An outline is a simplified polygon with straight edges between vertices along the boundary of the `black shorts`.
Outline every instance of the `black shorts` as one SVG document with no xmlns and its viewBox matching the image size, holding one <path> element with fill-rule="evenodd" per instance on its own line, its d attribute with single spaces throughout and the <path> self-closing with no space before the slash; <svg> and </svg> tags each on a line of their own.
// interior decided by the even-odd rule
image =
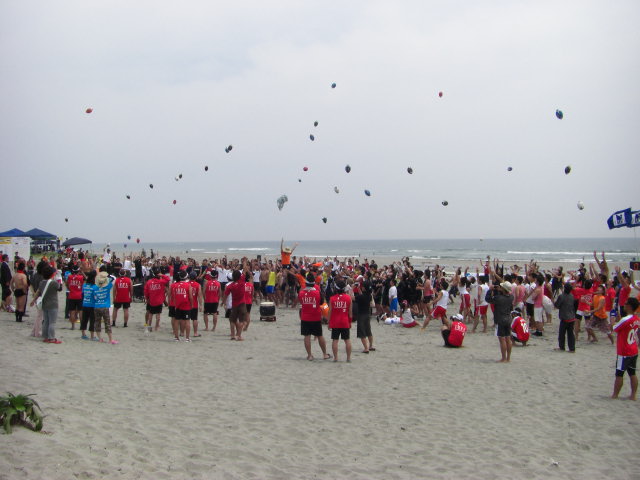
<svg viewBox="0 0 640 480">
<path fill-rule="evenodd" d="M 189 320 L 190 310 L 186 310 L 176 309 L 175 312 L 175 316 L 174 318 L 178 320 Z"/>
<path fill-rule="evenodd" d="M 114 302 L 114 308 L 117 309 L 121 308 L 125 309 L 129 309 L 130 307 L 130 302 Z"/>
<path fill-rule="evenodd" d="M 147 305 L 146 309 L 148 313 L 153 314 L 161 314 L 162 312 L 162 304 L 156 306 L 152 306 L 148 304 Z"/>
<path fill-rule="evenodd" d="M 224 293 L 226 286 L 228 282 L 220 282 L 220 292 L 223 293 Z"/>
<path fill-rule="evenodd" d="M 424 296 L 422 300 L 423 302 L 424 303 L 428 303 L 432 301 L 433 300 L 433 296 L 431 295 L 427 295 L 429 296 Z"/>
<path fill-rule="evenodd" d="M 11 296 L 11 291 L 9 287 L 4 285 L 2 287 L 2 300 L 6 300 L 7 298 Z"/>
<path fill-rule="evenodd" d="M 636 374 L 636 366 L 638 355 L 632 356 L 619 356 L 618 354 L 616 364 L 616 371 L 615 373 L 616 377 L 623 377 L 625 372 L 626 371 L 630 377 Z"/>
<path fill-rule="evenodd" d="M 282 268 L 289 270 L 291 269 L 291 265 L 289 264 L 285 265 L 282 265 Z"/>
<path fill-rule="evenodd" d="M 525 303 L 526 313 L 528 317 L 534 317 L 534 304 L 530 303 Z"/>
<path fill-rule="evenodd" d="M 15 298 L 19 298 L 26 295 L 23 289 L 15 289 L 13 293 Z"/>
<path fill-rule="evenodd" d="M 363 315 L 359 315 L 357 319 L 357 338 L 366 338 L 372 336 L 370 320 L 370 316 L 367 314 Z"/>
<path fill-rule="evenodd" d="M 230 319 L 231 313 L 231 309 L 226 309 L 225 312 L 225 318 Z"/>
<path fill-rule="evenodd" d="M 239 304 L 238 306 L 232 307 L 231 312 L 229 319 L 232 322 L 243 322 L 244 320 L 245 315 L 247 312 L 246 305 L 244 304 Z"/>
<path fill-rule="evenodd" d="M 219 303 L 217 302 L 213 302 L 215 303 L 205 303 L 204 306 L 204 314 L 217 314 L 218 312 L 218 307 Z"/>
<path fill-rule="evenodd" d="M 312 335 L 318 337 L 322 336 L 322 321 L 301 321 L 301 335 L 308 336 Z"/>
<path fill-rule="evenodd" d="M 198 308 L 192 308 L 189 313 L 189 319 L 196 321 L 197 321 L 198 317 Z"/>
<path fill-rule="evenodd" d="M 334 328 L 331 332 L 331 339 L 333 340 L 337 340 L 341 338 L 344 340 L 349 340 L 350 338 L 350 329 L 348 328 Z"/>
<path fill-rule="evenodd" d="M 169 306 L 168 309 L 168 316 L 171 318 L 175 318 L 175 306 Z"/>
<path fill-rule="evenodd" d="M 260 292 L 261 285 L 260 282 L 253 282 L 254 288 L 254 294 L 255 296 L 256 292 Z"/>
<path fill-rule="evenodd" d="M 499 337 L 511 337 L 511 329 L 510 325 L 504 325 L 498 324 L 496 327 L 496 336 Z"/>
<path fill-rule="evenodd" d="M 247 313 L 250 313 L 251 312 L 252 304 L 245 304 Z"/>
<path fill-rule="evenodd" d="M 82 309 L 82 299 L 69 299 L 68 302 L 68 307 L 69 311 L 81 311 Z"/>
<path fill-rule="evenodd" d="M 444 329 L 446 330 L 442 330 L 442 336 L 444 340 L 445 344 L 446 347 L 453 348 L 460 348 L 457 346 L 455 346 L 449 343 L 448 340 L 450 333 L 450 329 Z"/>
</svg>

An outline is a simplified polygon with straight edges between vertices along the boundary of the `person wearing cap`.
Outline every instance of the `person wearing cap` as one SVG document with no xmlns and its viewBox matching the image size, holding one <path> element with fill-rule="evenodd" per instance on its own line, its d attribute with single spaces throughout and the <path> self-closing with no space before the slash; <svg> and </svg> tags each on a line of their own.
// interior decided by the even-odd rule
<svg viewBox="0 0 640 480">
<path fill-rule="evenodd" d="M 522 346 L 526 346 L 527 342 L 530 337 L 530 333 L 528 323 L 522 316 L 522 312 L 520 308 L 515 308 L 511 313 L 512 320 L 511 325 L 512 338 L 512 342 L 517 343 L 522 343 Z"/>
<path fill-rule="evenodd" d="M 298 295 L 300 306 L 299 314 L 301 322 L 301 335 L 304 336 L 304 346 L 307 353 L 307 360 L 314 360 L 311 350 L 311 336 L 315 337 L 323 354 L 323 359 L 328 359 L 332 357 L 326 352 L 326 343 L 322 331 L 322 316 L 320 307 L 321 301 L 320 291 L 316 287 L 314 274 L 309 272 L 305 279 L 305 288 L 301 289 Z"/>
<path fill-rule="evenodd" d="M 284 246 L 284 240 L 282 237 L 281 244 L 281 261 L 282 267 L 286 269 L 290 269 L 291 265 L 291 256 L 293 252 L 298 245 L 298 243 L 294 244 L 293 247 L 288 247 Z"/>
<path fill-rule="evenodd" d="M 168 277 L 161 275 L 160 269 L 157 267 L 152 267 L 152 273 L 153 277 L 147 281 L 144 287 L 144 295 L 146 302 L 145 326 L 148 326 L 150 330 L 153 323 L 153 315 L 156 315 L 156 321 L 155 330 L 159 330 L 160 320 L 160 316 L 162 312 L 162 308 L 166 301 L 168 288 L 170 280 Z"/>
<path fill-rule="evenodd" d="M 216 329 L 218 318 L 218 310 L 220 294 L 220 284 L 217 279 L 218 275 L 218 271 L 214 269 L 206 272 L 204 278 L 203 290 L 204 300 L 204 307 L 203 316 L 205 324 L 205 331 L 209 331 L 209 315 L 212 315 L 212 333 Z"/>
<path fill-rule="evenodd" d="M 463 321 L 465 317 L 461 314 L 457 314 L 448 319 L 443 319 L 443 324 L 441 328 L 441 333 L 446 347 L 453 348 L 461 348 L 467 330 L 467 326 Z"/>
<path fill-rule="evenodd" d="M 119 308 L 123 308 L 124 322 L 123 327 L 128 327 L 129 311 L 133 296 L 133 284 L 131 279 L 127 275 L 128 270 L 121 268 L 118 273 L 119 275 L 114 284 L 114 307 L 112 315 L 112 326 L 116 326 L 116 322 Z"/>
<path fill-rule="evenodd" d="M 244 340 L 242 333 L 244 329 L 244 323 L 247 311 L 245 301 L 245 280 L 241 270 L 234 270 L 232 274 L 232 282 L 225 288 L 223 301 L 227 301 L 227 298 L 231 298 L 231 310 L 229 318 L 231 333 L 231 340 L 235 340 L 240 341 Z"/>
<path fill-rule="evenodd" d="M 188 276 L 185 270 L 178 271 L 178 281 L 172 284 L 170 288 L 170 297 L 172 302 L 175 306 L 175 315 L 172 321 L 172 327 L 175 341 L 180 341 L 179 331 L 184 331 L 185 335 L 185 342 L 191 342 L 190 335 L 190 331 L 189 316 L 192 308 L 193 298 L 191 286 L 188 280 Z"/>
<path fill-rule="evenodd" d="M 112 338 L 111 321 L 109 313 L 109 308 L 111 304 L 111 291 L 113 287 L 113 279 L 107 274 L 107 267 L 103 265 L 97 275 L 95 282 L 95 288 L 93 292 L 94 307 L 95 325 L 94 325 L 98 340 L 101 342 L 103 341 L 101 334 L 102 323 L 104 323 L 105 332 L 108 336 L 110 345 L 119 343 Z"/>
<path fill-rule="evenodd" d="M 331 329 L 332 347 L 334 362 L 338 362 L 338 343 L 340 338 L 344 339 L 346 350 L 347 362 L 351 362 L 351 354 L 352 348 L 350 338 L 350 332 L 352 317 L 352 304 L 351 297 L 345 293 L 346 283 L 342 280 L 338 280 L 335 285 L 337 293 L 330 298 L 329 307 L 329 328 Z"/>
<path fill-rule="evenodd" d="M 78 265 L 74 265 L 72 268 L 72 273 L 66 278 L 66 286 L 68 290 L 69 319 L 72 331 L 79 319 L 78 315 L 82 310 L 82 300 L 83 298 L 82 289 L 84 281 L 84 276 L 80 273 Z"/>
<path fill-rule="evenodd" d="M 488 303 L 494 305 L 494 320 L 496 323 L 496 335 L 499 340 L 501 355 L 501 359 L 497 362 L 502 363 L 509 363 L 512 348 L 511 335 L 511 316 L 510 314 L 513 309 L 512 286 L 510 282 L 505 281 L 495 286 L 486 294 L 486 299 Z"/>
</svg>

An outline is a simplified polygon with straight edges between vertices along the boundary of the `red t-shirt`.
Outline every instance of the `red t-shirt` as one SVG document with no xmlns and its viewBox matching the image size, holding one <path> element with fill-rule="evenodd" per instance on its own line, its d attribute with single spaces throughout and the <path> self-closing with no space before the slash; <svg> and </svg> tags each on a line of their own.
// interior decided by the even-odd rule
<svg viewBox="0 0 640 480">
<path fill-rule="evenodd" d="M 351 301 L 351 297 L 347 294 L 342 293 L 335 295 L 330 298 L 331 315 L 329 321 L 329 328 L 351 328 L 351 319 L 349 316 Z"/>
<path fill-rule="evenodd" d="M 630 295 L 631 289 L 630 285 L 625 287 L 620 287 L 619 300 L 618 305 L 622 307 L 624 306 L 626 302 Z"/>
<path fill-rule="evenodd" d="M 220 287 L 220 283 L 216 280 L 206 280 L 204 288 L 205 303 L 218 303 L 219 301 Z"/>
<path fill-rule="evenodd" d="M 188 281 L 184 281 L 174 283 L 171 287 L 171 291 L 175 306 L 175 309 L 185 311 L 191 310 L 191 305 L 189 297 L 190 288 L 191 287 Z"/>
<path fill-rule="evenodd" d="M 144 291 L 145 296 L 149 305 L 154 306 L 162 305 L 164 303 L 166 295 L 165 294 L 165 290 L 166 286 L 169 281 L 170 280 L 166 277 L 163 276 L 158 278 L 155 277 L 151 279 L 145 284 Z"/>
<path fill-rule="evenodd" d="M 236 307 L 240 305 L 245 303 L 245 283 L 242 279 L 227 285 L 225 289 L 225 296 L 231 295 L 232 301 L 232 307 Z"/>
<path fill-rule="evenodd" d="M 80 274 L 76 274 L 74 275 L 70 275 L 67 280 L 67 286 L 69 290 L 69 299 L 78 300 L 82 299 L 82 286 L 84 282 L 84 276 Z"/>
<path fill-rule="evenodd" d="M 606 291 L 605 300 L 605 309 L 608 313 L 609 312 L 613 309 L 614 302 L 616 294 L 615 290 L 613 287 L 609 287 Z"/>
<path fill-rule="evenodd" d="M 517 317 L 513 319 L 511 326 L 513 332 L 515 332 L 517 339 L 522 342 L 528 341 L 530 337 L 529 327 L 527 322 L 521 317 Z"/>
<path fill-rule="evenodd" d="M 196 308 L 197 309 L 199 305 L 199 297 L 201 289 L 201 288 L 200 284 L 196 281 L 192 280 L 188 282 L 190 284 L 192 296 L 192 302 L 191 307 L 192 309 Z"/>
<path fill-rule="evenodd" d="M 621 356 L 634 356 L 638 354 L 637 335 L 637 331 L 640 326 L 640 319 L 635 315 L 628 315 L 613 326 L 613 330 L 617 333 L 617 354 Z"/>
<path fill-rule="evenodd" d="M 449 344 L 458 347 L 462 345 L 466 331 L 467 331 L 467 326 L 463 323 L 458 321 L 454 321 L 451 326 L 449 335 L 448 340 Z"/>
<path fill-rule="evenodd" d="M 131 294 L 131 290 L 132 282 L 130 278 L 126 277 L 119 277 L 115 280 L 114 287 L 114 302 L 119 303 L 131 303 L 132 299 Z"/>
<path fill-rule="evenodd" d="M 573 288 L 573 296 L 579 301 L 577 309 L 578 310 L 585 312 L 590 310 L 592 305 L 593 297 L 593 288 L 588 290 L 584 288 L 580 287 Z"/>
<path fill-rule="evenodd" d="M 320 292 L 314 287 L 308 289 L 306 288 L 300 291 L 298 296 L 301 307 L 301 312 L 300 317 L 302 321 L 321 321 L 320 298 L 321 300 Z"/>
<path fill-rule="evenodd" d="M 244 285 L 245 292 L 244 303 L 248 305 L 251 305 L 253 301 L 254 286 L 252 282 L 251 282 L 246 281 Z"/>
</svg>

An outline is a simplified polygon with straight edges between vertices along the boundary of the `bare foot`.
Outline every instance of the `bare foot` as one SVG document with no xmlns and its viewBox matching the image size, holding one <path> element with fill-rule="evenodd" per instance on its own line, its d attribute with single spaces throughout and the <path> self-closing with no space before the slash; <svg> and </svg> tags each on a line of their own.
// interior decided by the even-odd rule
<svg viewBox="0 0 640 480">
<path fill-rule="evenodd" d="M 329 354 L 324 354 L 323 358 L 324 360 L 332 358 L 331 357 L 331 355 Z"/>
<path fill-rule="evenodd" d="M 308 355 L 310 356 L 307 356 L 307 360 L 310 361 L 314 360 L 314 357 L 312 355 Z"/>
<path fill-rule="evenodd" d="M 632 395 L 627 398 L 632 401 L 636 401 L 636 396 L 634 395 Z"/>
</svg>

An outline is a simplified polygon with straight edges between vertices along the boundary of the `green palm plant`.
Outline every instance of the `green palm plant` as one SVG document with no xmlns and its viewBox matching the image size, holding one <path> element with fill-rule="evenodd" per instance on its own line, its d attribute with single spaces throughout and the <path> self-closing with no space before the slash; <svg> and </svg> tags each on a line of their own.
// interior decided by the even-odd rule
<svg viewBox="0 0 640 480">
<path fill-rule="evenodd" d="M 12 425 L 22 425 L 34 431 L 41 431 L 43 424 L 43 415 L 37 402 L 31 396 L 34 394 L 24 395 L 14 395 L 8 391 L 8 396 L 0 397 L 0 422 L 2 422 L 5 432 L 12 433 Z"/>
</svg>

